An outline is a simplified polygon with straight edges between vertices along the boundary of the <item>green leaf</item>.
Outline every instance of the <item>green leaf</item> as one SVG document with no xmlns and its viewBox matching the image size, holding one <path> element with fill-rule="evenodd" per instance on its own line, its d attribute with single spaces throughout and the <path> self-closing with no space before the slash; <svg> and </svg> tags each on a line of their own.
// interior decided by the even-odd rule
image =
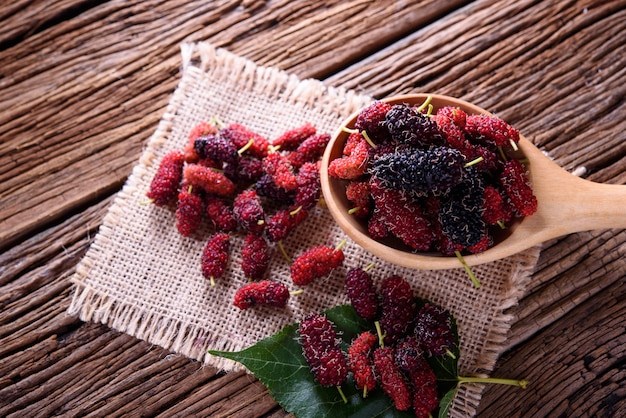
<svg viewBox="0 0 626 418">
<path fill-rule="evenodd" d="M 325 417 L 402 418 L 414 416 L 410 413 L 397 411 L 390 400 L 379 387 L 363 398 L 362 392 L 356 389 L 351 378 L 342 386 L 342 390 L 348 400 L 345 404 L 336 388 L 323 387 L 316 382 L 302 354 L 298 332 L 299 324 L 293 324 L 284 328 L 278 333 L 260 341 L 254 345 L 238 352 L 215 351 L 211 349 L 210 354 L 234 360 L 244 365 L 266 386 L 273 397 L 284 409 L 299 418 L 312 418 Z M 341 340 L 342 348 L 347 349 L 351 341 L 360 333 L 366 330 L 375 332 L 373 323 L 366 321 L 359 317 L 350 305 L 341 305 L 323 312 L 335 325 Z M 448 378 L 448 372 L 456 369 L 456 360 L 443 358 L 437 366 L 440 370 L 435 372 L 439 378 L 439 373 Z M 456 354 L 458 360 L 458 348 Z"/>
<path fill-rule="evenodd" d="M 439 411 L 438 418 L 447 418 L 449 411 L 449 409 L 456 394 L 456 386 L 451 389 L 440 399 L 439 406 Z"/>
</svg>

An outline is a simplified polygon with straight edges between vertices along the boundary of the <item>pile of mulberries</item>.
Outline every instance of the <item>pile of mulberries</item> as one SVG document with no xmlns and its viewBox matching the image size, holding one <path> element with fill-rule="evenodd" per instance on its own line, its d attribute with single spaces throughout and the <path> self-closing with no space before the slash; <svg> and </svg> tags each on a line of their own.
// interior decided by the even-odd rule
<svg viewBox="0 0 626 418">
<path fill-rule="evenodd" d="M 437 251 L 445 255 L 482 252 L 494 244 L 494 233 L 519 218 L 532 215 L 537 210 L 537 203 L 523 163 L 514 158 L 520 136 L 517 130 L 502 120 L 492 116 L 468 114 L 458 107 L 446 106 L 433 113 L 428 101 L 422 105 L 390 104 L 378 101 L 363 109 L 356 118 L 354 129 L 346 127 L 349 134 L 344 146 L 343 155 L 329 163 L 329 176 L 346 181 L 346 196 L 352 207 L 349 212 L 365 223 L 370 234 L 375 239 L 391 238 L 401 241 L 411 251 Z"/>
<path fill-rule="evenodd" d="M 418 417 L 429 418 L 439 405 L 439 395 L 436 375 L 429 362 L 440 362 L 445 355 L 455 357 L 458 352 L 454 320 L 450 312 L 437 305 L 416 299 L 409 283 L 402 277 L 394 275 L 383 278 L 377 288 L 370 273 L 371 265 L 365 268 L 352 268 L 346 275 L 345 290 L 351 305 L 357 314 L 375 327 L 377 331 L 365 330 L 351 340 L 345 352 L 341 352 L 333 323 L 324 315 L 310 314 L 300 323 L 300 338 L 303 354 L 317 382 L 329 382 L 341 384 L 350 378 L 364 398 L 373 391 L 380 390 L 386 394 L 396 409 L 402 411 L 411 411 Z M 323 353 L 329 350 L 333 351 L 332 359 Z M 347 359 L 347 374 L 344 370 L 344 359 Z"/>
<path fill-rule="evenodd" d="M 272 141 L 236 122 L 227 126 L 217 121 L 199 122 L 190 132 L 184 149 L 171 151 L 161 161 L 147 193 L 150 202 L 159 207 L 168 207 L 175 212 L 176 227 L 182 236 L 201 239 L 203 221 L 211 232 L 200 259 L 201 272 L 213 285 L 226 271 L 232 250 L 231 237 L 238 236 L 241 240 L 241 270 L 247 279 L 258 284 L 249 284 L 236 295 L 234 304 L 242 310 L 259 305 L 283 306 L 290 294 L 284 285 L 266 280 L 271 258 L 277 246 L 284 251 L 282 244 L 309 215 L 321 197 L 319 161 L 330 138 L 329 134 L 319 133 L 311 123 L 287 130 Z M 310 250 L 297 257 L 294 268 L 296 272 L 294 283 L 307 283 L 317 275 L 326 274 L 343 261 L 342 249 Z M 315 271 L 300 267 L 312 261 L 326 267 Z"/>
</svg>

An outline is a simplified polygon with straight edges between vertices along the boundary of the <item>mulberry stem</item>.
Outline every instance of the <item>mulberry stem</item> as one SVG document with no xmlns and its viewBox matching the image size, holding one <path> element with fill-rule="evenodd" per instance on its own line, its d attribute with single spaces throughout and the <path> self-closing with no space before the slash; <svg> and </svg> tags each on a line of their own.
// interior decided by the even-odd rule
<svg viewBox="0 0 626 418">
<path fill-rule="evenodd" d="M 478 280 L 472 271 L 463 258 L 463 257 L 459 251 L 455 251 L 455 254 L 463 266 L 473 283 L 476 288 L 480 288 L 481 286 L 480 282 Z"/>
<path fill-rule="evenodd" d="M 484 159 L 482 156 L 481 156 L 469 162 L 464 165 L 464 168 L 468 168 L 485 160 Z"/>
<path fill-rule="evenodd" d="M 300 289 L 298 290 L 294 290 L 296 291 L 289 292 L 290 296 L 294 296 L 299 295 L 304 293 L 304 289 Z"/>
<path fill-rule="evenodd" d="M 501 384 L 506 385 L 517 386 L 523 389 L 526 389 L 529 382 L 526 380 L 504 379 L 498 378 L 491 378 L 469 377 L 464 377 L 458 376 L 458 385 L 466 383 L 484 383 Z"/>
<path fill-rule="evenodd" d="M 361 133 L 364 138 L 369 145 L 373 148 L 376 148 L 376 145 L 369 136 L 365 130 L 364 129 Z"/>
<path fill-rule="evenodd" d="M 254 139 L 250 139 L 244 146 L 237 151 L 238 155 L 240 156 L 253 145 L 254 141 Z"/>
<path fill-rule="evenodd" d="M 352 208 L 348 210 L 348 214 L 352 215 L 353 214 L 359 211 L 360 209 L 361 211 L 361 207 L 359 206 Z"/>
<path fill-rule="evenodd" d="M 426 107 L 430 105 L 432 100 L 432 96 L 428 96 L 424 102 L 416 109 L 417 114 L 418 113 L 422 112 Z"/>
<path fill-rule="evenodd" d="M 380 347 L 384 347 L 384 339 L 385 335 L 382 332 L 382 330 L 379 321 L 376 321 L 374 322 L 378 337 Z"/>
<path fill-rule="evenodd" d="M 348 401 L 341 387 L 342 386 L 338 386 L 336 387 L 343 401 L 343 402 L 347 404 Z"/>
<path fill-rule="evenodd" d="M 347 240 L 345 239 L 341 241 L 335 248 L 336 251 L 340 250 L 344 247 L 347 242 Z"/>
<path fill-rule="evenodd" d="M 277 244 L 281 252 L 287 261 L 288 263 L 292 263 L 292 259 L 291 258 L 287 253 L 282 243 L 282 241 L 278 241 L 278 243 Z"/>
<path fill-rule="evenodd" d="M 373 269 L 373 268 L 375 265 L 375 263 L 370 263 L 370 264 L 366 266 L 363 270 L 366 272 L 368 272 Z"/>
</svg>

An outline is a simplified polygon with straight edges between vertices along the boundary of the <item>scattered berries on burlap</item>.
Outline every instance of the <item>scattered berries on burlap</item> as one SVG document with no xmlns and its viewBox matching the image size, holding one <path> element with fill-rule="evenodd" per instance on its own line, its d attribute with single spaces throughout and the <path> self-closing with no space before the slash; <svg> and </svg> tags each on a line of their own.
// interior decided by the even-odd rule
<svg viewBox="0 0 626 418">
<path fill-rule="evenodd" d="M 378 316 L 379 312 L 379 302 L 376 288 L 369 273 L 363 269 L 355 267 L 349 270 L 346 275 L 345 282 L 345 290 L 352 306 L 360 317 L 373 322 Z"/>
<path fill-rule="evenodd" d="M 279 210 L 270 216 L 266 224 L 266 232 L 268 239 L 272 242 L 278 242 L 283 240 L 302 222 L 308 217 L 308 211 L 300 207 L 293 209 L 283 209 Z"/>
<path fill-rule="evenodd" d="M 248 233 L 244 239 L 244 242 L 241 251 L 241 255 L 242 259 L 241 266 L 246 277 L 252 280 L 260 280 L 265 274 L 268 268 L 271 254 L 270 249 L 266 240 L 262 235 L 252 233 Z"/>
<path fill-rule="evenodd" d="M 282 283 L 268 280 L 264 280 L 259 282 L 252 282 L 245 285 L 238 289 L 235 294 L 233 304 L 241 310 L 252 308 L 256 306 L 265 305 L 275 307 L 284 307 L 290 296 L 287 286 Z"/>
<path fill-rule="evenodd" d="M 365 395 L 373 390 L 377 384 L 372 361 L 372 354 L 378 341 L 378 337 L 369 331 L 364 331 L 353 340 L 347 352 L 348 366 L 353 375 L 356 387 L 360 390 L 364 390 Z"/>
<path fill-rule="evenodd" d="M 177 206 L 175 214 L 176 220 L 176 225 L 179 232 L 182 236 L 189 237 L 197 230 L 202 220 L 204 211 L 203 200 L 199 194 L 195 193 L 192 186 L 187 187 L 183 186 L 178 196 Z"/>
<path fill-rule="evenodd" d="M 291 265 L 290 270 L 292 281 L 297 285 L 301 286 L 309 284 L 318 278 L 324 277 L 329 274 L 343 263 L 345 257 L 342 248 L 334 248 L 325 245 L 321 245 L 310 248 L 296 258 Z"/>
<path fill-rule="evenodd" d="M 396 409 L 402 411 L 406 411 L 410 409 L 412 405 L 412 401 L 411 390 L 407 379 L 395 363 L 395 349 L 390 346 L 378 347 L 373 354 L 373 365 L 383 390 L 391 399 Z"/>
<path fill-rule="evenodd" d="M 182 179 L 185 160 L 184 154 L 179 151 L 171 151 L 164 156 L 159 165 L 157 171 L 151 181 L 150 187 L 147 196 L 156 206 L 164 206 L 175 201 L 177 196 Z"/>
<path fill-rule="evenodd" d="M 201 259 L 201 269 L 204 277 L 210 280 L 212 285 L 214 284 L 214 279 L 218 278 L 224 275 L 229 260 L 230 240 L 228 233 L 218 232 L 213 235 L 207 242 L 203 251 Z"/>
</svg>

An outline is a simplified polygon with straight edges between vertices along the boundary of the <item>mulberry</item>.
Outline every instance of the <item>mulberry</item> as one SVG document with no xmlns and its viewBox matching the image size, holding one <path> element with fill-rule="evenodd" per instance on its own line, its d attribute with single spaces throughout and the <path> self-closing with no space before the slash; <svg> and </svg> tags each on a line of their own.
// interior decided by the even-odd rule
<svg viewBox="0 0 626 418">
<path fill-rule="evenodd" d="M 450 193 L 441 199 L 439 214 L 439 220 L 443 234 L 452 241 L 459 244 L 464 247 L 469 247 L 478 243 L 485 235 L 487 226 L 482 216 L 484 205 L 484 182 L 481 177 L 470 175 L 465 181 L 454 187 Z"/>
<path fill-rule="evenodd" d="M 235 218 L 231 207 L 223 199 L 213 196 L 207 196 L 205 203 L 207 216 L 217 230 L 224 232 L 231 232 L 236 230 L 237 226 L 237 222 Z"/>
<path fill-rule="evenodd" d="M 337 342 L 337 337 L 332 322 L 322 315 L 316 314 L 306 316 L 299 326 L 299 333 L 304 357 L 312 372 L 316 380 L 323 386 L 340 386 L 346 381 L 349 371 L 346 358 L 344 354 L 341 350 Z"/>
<path fill-rule="evenodd" d="M 388 141 L 390 136 L 386 124 L 386 114 L 393 107 L 389 104 L 381 101 L 376 101 L 358 113 L 355 123 L 355 128 L 360 131 L 365 131 L 369 137 L 377 143 Z"/>
<path fill-rule="evenodd" d="M 359 268 L 353 268 L 348 271 L 346 275 L 345 284 L 346 293 L 352 306 L 359 316 L 367 320 L 372 321 L 377 318 L 379 310 L 378 296 L 376 290 L 369 273 L 363 269 Z"/>
<path fill-rule="evenodd" d="M 197 153 L 195 147 L 195 140 L 200 137 L 206 135 L 213 135 L 217 133 L 218 129 L 213 123 L 209 122 L 201 122 L 193 127 L 188 136 L 188 141 L 184 149 L 185 161 L 189 163 L 195 163 L 199 161 L 200 157 Z"/>
<path fill-rule="evenodd" d="M 174 201 L 177 196 L 183 173 L 184 162 L 184 155 L 179 151 L 172 151 L 165 155 L 161 161 L 156 173 L 151 182 L 147 196 L 156 206 L 164 206 Z"/>
<path fill-rule="evenodd" d="M 268 219 L 266 226 L 266 233 L 270 242 L 278 242 L 283 240 L 308 216 L 308 212 L 301 208 L 299 208 L 294 210 L 284 209 L 279 210 Z"/>
<path fill-rule="evenodd" d="M 355 144 L 350 146 L 350 153 L 340 158 L 335 159 L 331 161 L 328 167 L 328 171 L 330 176 L 337 178 L 349 180 L 356 179 L 365 173 L 368 165 L 369 151 L 370 146 L 365 139 L 360 133 L 354 133 L 349 136 L 348 143 L 353 143 Z M 355 135 L 358 139 L 351 139 Z"/>
<path fill-rule="evenodd" d="M 412 399 L 412 405 L 416 417 L 421 418 L 428 418 L 432 416 L 432 412 L 439 406 L 439 398 L 436 383 L 436 376 L 434 372 L 427 362 L 424 362 L 424 366 L 409 373 L 409 380 L 413 388 Z"/>
<path fill-rule="evenodd" d="M 330 135 L 325 133 L 312 136 L 303 141 L 297 149 L 286 156 L 293 167 L 297 168 L 301 167 L 304 163 L 311 162 L 316 162 L 323 154 L 327 145 L 330 140 Z"/>
<path fill-rule="evenodd" d="M 436 144 L 442 144 L 444 140 L 443 136 L 439 130 L 436 123 L 427 116 L 421 113 L 416 112 L 413 108 L 405 105 L 395 105 L 386 113 L 386 125 L 393 139 L 401 143 L 417 146 Z"/>
<path fill-rule="evenodd" d="M 252 131 L 240 124 L 230 124 L 229 126 L 221 130 L 221 133 L 226 139 L 231 141 L 240 152 L 242 149 L 246 149 L 246 152 L 258 158 L 263 158 L 268 155 L 269 141 L 261 135 Z"/>
<path fill-rule="evenodd" d="M 308 210 L 316 205 L 321 195 L 321 188 L 319 171 L 315 163 L 307 162 L 299 169 L 296 179 L 297 183 L 297 187 L 295 199 L 295 204 L 302 207 L 303 209 Z"/>
<path fill-rule="evenodd" d="M 428 356 L 439 356 L 444 354 L 455 347 L 455 342 L 450 312 L 436 305 L 426 304 L 417 312 L 415 316 L 414 335 L 420 343 L 422 348 Z"/>
<path fill-rule="evenodd" d="M 183 171 L 183 178 L 188 184 L 201 189 L 205 191 L 206 193 L 221 196 L 228 196 L 234 194 L 236 187 L 234 183 L 225 176 L 223 172 L 216 171 L 208 167 L 197 164 L 187 164 Z"/>
<path fill-rule="evenodd" d="M 416 309 L 413 292 L 408 282 L 398 275 L 393 275 L 384 279 L 381 283 L 380 292 L 382 313 L 380 321 L 380 325 L 385 336 L 384 339 L 385 344 L 395 344 L 407 334 L 411 328 Z"/>
<path fill-rule="evenodd" d="M 187 237 L 193 234 L 198 228 L 201 222 L 204 209 L 202 197 L 192 191 L 192 187 L 183 187 L 178 196 L 178 202 L 175 216 L 177 229 L 181 235 Z"/>
<path fill-rule="evenodd" d="M 290 268 L 291 278 L 296 285 L 307 285 L 317 278 L 322 277 L 328 274 L 343 263 L 345 257 L 341 248 L 334 248 L 324 245 L 320 245 L 309 249 L 296 258 L 293 262 Z"/>
<path fill-rule="evenodd" d="M 369 185 L 368 181 L 351 181 L 346 187 L 346 197 L 352 204 L 351 214 L 359 218 L 367 218 L 370 214 L 372 210 L 372 205 L 373 203 L 371 198 Z"/>
<path fill-rule="evenodd" d="M 267 280 L 256 282 L 249 283 L 243 286 L 236 291 L 233 304 L 237 307 L 242 310 L 248 309 L 260 305 L 266 305 L 276 307 L 284 307 L 290 296 L 288 289 L 284 284 Z"/>
<path fill-rule="evenodd" d="M 415 149 L 387 154 L 376 159 L 372 164 L 370 171 L 381 183 L 384 187 L 399 190 L 404 190 L 415 196 L 424 196 L 430 193 L 437 195 L 445 194 L 463 179 L 465 159 L 460 151 L 447 147 L 435 147 L 427 150 Z"/>
<path fill-rule="evenodd" d="M 260 280 L 264 275 L 268 267 L 270 259 L 270 253 L 268 245 L 264 237 L 260 235 L 249 233 L 245 237 L 241 252 L 242 262 L 241 267 L 246 277 L 252 280 Z"/>
<path fill-rule="evenodd" d="M 291 151 L 297 149 L 300 144 L 310 137 L 316 134 L 316 129 L 311 123 L 305 123 L 305 124 L 296 128 L 286 131 L 272 141 L 272 145 L 282 151 Z"/>
<path fill-rule="evenodd" d="M 229 235 L 225 233 L 218 232 L 209 239 L 203 251 L 201 259 L 201 267 L 204 277 L 210 280 L 212 286 L 214 284 L 214 279 L 222 276 L 225 272 L 229 257 L 230 244 Z"/>
<path fill-rule="evenodd" d="M 358 335 L 352 342 L 348 350 L 348 367 L 353 374 L 356 388 L 364 390 L 364 393 L 371 392 L 376 386 L 376 378 L 374 372 L 371 356 L 377 341 L 377 336 L 368 331 L 365 331 Z"/>
<path fill-rule="evenodd" d="M 373 362 L 375 371 L 379 378 L 382 389 L 392 400 L 396 409 L 402 411 L 406 411 L 410 409 L 412 405 L 411 398 L 411 392 L 410 387 L 405 377 L 395 363 L 395 351 L 392 347 L 386 346 L 377 348 L 373 354 Z"/>
<path fill-rule="evenodd" d="M 269 175 L 265 174 L 255 183 L 254 188 L 258 195 L 268 198 L 276 202 L 288 205 L 292 204 L 296 194 L 296 190 L 287 190 L 281 187 L 277 186 Z"/>
<path fill-rule="evenodd" d="M 233 214 L 238 224 L 247 232 L 259 234 L 262 232 L 265 226 L 265 216 L 263 207 L 260 199 L 255 190 L 249 189 L 243 191 L 237 195 L 233 203 Z"/>
<path fill-rule="evenodd" d="M 486 115 L 468 115 L 466 119 L 465 130 L 471 137 L 473 141 L 485 144 L 491 147 L 508 147 L 519 142 L 519 132 L 509 124 L 498 118 Z"/>
<path fill-rule="evenodd" d="M 297 181 L 293 166 L 285 155 L 278 152 L 272 152 L 265 157 L 263 161 L 263 166 L 265 171 L 276 185 L 286 190 L 295 190 L 297 187 Z"/>
<path fill-rule="evenodd" d="M 509 198 L 516 210 L 523 216 L 531 216 L 537 209 L 538 204 L 536 197 L 533 192 L 529 179 L 527 178 L 524 166 L 517 160 L 513 159 L 506 162 L 500 177 L 500 182 L 504 191 Z"/>
<path fill-rule="evenodd" d="M 428 364 L 427 363 L 424 357 L 424 352 L 419 341 L 414 336 L 410 336 L 403 339 L 397 344 L 395 353 L 396 357 L 395 360 L 399 368 L 404 372 L 408 373 L 415 370 L 418 370 Z"/>
<path fill-rule="evenodd" d="M 405 244 L 414 250 L 419 251 L 425 251 L 431 248 L 434 237 L 432 229 L 428 221 L 424 215 L 420 206 L 416 204 L 401 190 L 394 190 L 384 187 L 376 177 L 370 178 L 370 188 L 376 209 L 375 208 L 374 213 L 383 224 L 389 232 L 398 238 Z"/>
<path fill-rule="evenodd" d="M 219 161 L 225 163 L 232 164 L 236 163 L 238 158 L 237 149 L 232 142 L 218 134 L 214 135 L 206 135 L 198 137 L 195 141 L 194 147 L 200 159 L 207 159 L 215 161 Z"/>
</svg>

